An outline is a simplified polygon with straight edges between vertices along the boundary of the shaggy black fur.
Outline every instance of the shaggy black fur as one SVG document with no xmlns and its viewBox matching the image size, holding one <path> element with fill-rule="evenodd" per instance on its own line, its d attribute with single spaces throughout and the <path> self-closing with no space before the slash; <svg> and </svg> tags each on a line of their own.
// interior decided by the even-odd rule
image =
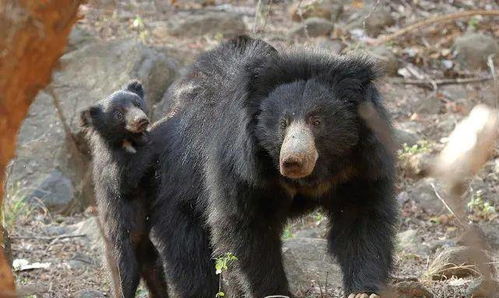
<svg viewBox="0 0 499 298">
<path fill-rule="evenodd" d="M 280 53 L 263 41 L 240 37 L 200 56 L 187 74 L 170 89 L 169 95 L 176 104 L 176 115 L 167 122 L 164 137 L 168 141 L 161 158 L 161 188 L 154 211 L 152 232 L 158 241 L 157 247 L 166 264 L 167 273 L 179 297 L 213 297 L 219 287 L 212 257 L 232 252 L 238 259 L 227 277 L 231 295 L 235 297 L 263 297 L 269 295 L 290 295 L 281 257 L 281 235 L 287 220 L 321 208 L 329 215 L 331 227 L 328 237 L 330 253 L 336 257 L 343 271 L 345 293 L 359 292 L 374 293 L 384 286 L 392 266 L 394 227 L 397 215 L 393 193 L 394 159 L 391 152 L 358 113 L 359 106 L 367 103 L 373 107 L 388 130 L 390 125 L 373 82 L 377 75 L 373 65 L 368 59 L 339 57 L 307 52 Z M 307 122 L 310 117 L 318 119 L 311 128 L 319 157 L 311 174 L 301 179 L 289 179 L 279 174 L 279 156 L 287 125 L 296 121 Z"/>
<path fill-rule="evenodd" d="M 157 134 L 163 135 L 159 124 L 148 133 L 145 129 L 149 121 L 146 116 L 143 87 L 139 82 L 134 81 L 122 90 L 116 92 L 81 112 L 81 124 L 88 131 L 93 164 L 93 177 L 100 219 L 105 241 L 106 256 L 113 283 L 114 297 L 134 297 L 141 276 L 147 284 L 151 297 L 167 297 L 167 287 L 161 262 L 158 253 L 149 238 L 150 223 L 148 219 L 150 212 L 150 203 L 155 195 L 155 167 L 157 159 L 156 148 L 163 148 L 162 139 Z"/>
</svg>

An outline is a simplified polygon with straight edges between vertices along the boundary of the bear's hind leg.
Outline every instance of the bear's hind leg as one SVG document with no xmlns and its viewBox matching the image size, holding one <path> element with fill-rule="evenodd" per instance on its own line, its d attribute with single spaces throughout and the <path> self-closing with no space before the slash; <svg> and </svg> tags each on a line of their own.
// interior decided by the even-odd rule
<svg viewBox="0 0 499 298">
<path fill-rule="evenodd" d="M 137 256 L 141 269 L 141 276 L 144 280 L 148 289 L 151 298 L 164 298 L 168 297 L 168 292 L 165 274 L 164 273 L 164 269 L 158 252 L 154 246 L 151 242 L 149 238 L 144 238 L 139 244 L 137 248 Z"/>
</svg>

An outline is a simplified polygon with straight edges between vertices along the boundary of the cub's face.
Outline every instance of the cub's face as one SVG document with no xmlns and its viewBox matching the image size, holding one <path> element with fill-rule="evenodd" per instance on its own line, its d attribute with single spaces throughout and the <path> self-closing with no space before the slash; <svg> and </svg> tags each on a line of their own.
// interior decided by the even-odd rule
<svg viewBox="0 0 499 298">
<path fill-rule="evenodd" d="M 108 141 L 117 142 L 127 139 L 136 140 L 140 140 L 144 135 L 149 124 L 149 120 L 146 114 L 146 108 L 144 99 L 143 88 L 139 82 L 135 81 L 130 83 L 122 90 L 116 92 L 80 113 L 81 126 L 92 129 Z"/>
<path fill-rule="evenodd" d="M 291 179 L 304 179 L 309 181 L 326 177 L 332 173 L 339 162 L 346 157 L 358 141 L 358 119 L 356 107 L 351 101 L 345 99 L 344 95 L 325 85 L 314 80 L 307 80 L 281 85 L 271 92 L 261 105 L 257 120 L 256 136 L 262 146 L 273 159 L 281 175 Z"/>
</svg>

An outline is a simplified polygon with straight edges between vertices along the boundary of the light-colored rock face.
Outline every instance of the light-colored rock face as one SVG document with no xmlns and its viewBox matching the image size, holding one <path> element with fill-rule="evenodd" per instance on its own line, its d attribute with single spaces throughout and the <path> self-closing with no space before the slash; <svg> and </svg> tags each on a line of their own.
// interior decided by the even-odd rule
<svg viewBox="0 0 499 298">
<path fill-rule="evenodd" d="M 79 203 L 74 206 L 80 209 L 92 199 L 92 188 L 87 174 L 88 164 L 88 157 L 85 152 L 78 152 L 83 148 L 80 143 L 84 143 L 81 138 L 78 112 L 84 108 L 116 91 L 132 79 L 140 79 L 145 86 L 147 103 L 151 107 L 162 98 L 163 94 L 175 77 L 177 67 L 175 62 L 162 53 L 131 40 L 104 42 L 95 41 L 83 32 L 74 32 L 73 44 L 68 45 L 68 51 L 60 60 L 60 67 L 53 74 L 53 80 L 50 86 L 59 102 L 60 110 L 66 121 L 66 126 L 76 139 L 66 137 L 65 128 L 55 107 L 52 93 L 47 89 L 39 93 L 31 107 L 18 135 L 17 157 L 12 163 L 7 184 L 8 195 L 29 196 L 34 193 L 39 194 L 47 185 L 46 177 L 55 171 L 58 171 L 58 182 L 51 187 L 52 195 L 48 194 L 44 200 L 50 205 L 54 202 L 72 202 L 75 197 Z M 58 206 L 56 210 L 61 210 L 63 206 Z M 58 187 L 62 185 L 69 187 Z"/>
</svg>

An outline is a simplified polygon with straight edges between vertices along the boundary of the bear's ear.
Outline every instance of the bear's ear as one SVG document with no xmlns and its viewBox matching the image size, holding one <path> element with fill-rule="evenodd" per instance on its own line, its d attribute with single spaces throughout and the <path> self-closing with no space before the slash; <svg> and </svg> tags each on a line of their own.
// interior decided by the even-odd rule
<svg viewBox="0 0 499 298">
<path fill-rule="evenodd" d="M 93 126 L 95 120 L 101 110 L 99 106 L 92 106 L 80 112 L 80 125 L 83 127 L 87 128 Z"/>
<path fill-rule="evenodd" d="M 137 80 L 131 80 L 133 81 L 129 82 L 125 88 L 125 90 L 132 92 L 136 94 L 140 97 L 143 98 L 144 96 L 144 90 L 142 84 Z"/>
</svg>

